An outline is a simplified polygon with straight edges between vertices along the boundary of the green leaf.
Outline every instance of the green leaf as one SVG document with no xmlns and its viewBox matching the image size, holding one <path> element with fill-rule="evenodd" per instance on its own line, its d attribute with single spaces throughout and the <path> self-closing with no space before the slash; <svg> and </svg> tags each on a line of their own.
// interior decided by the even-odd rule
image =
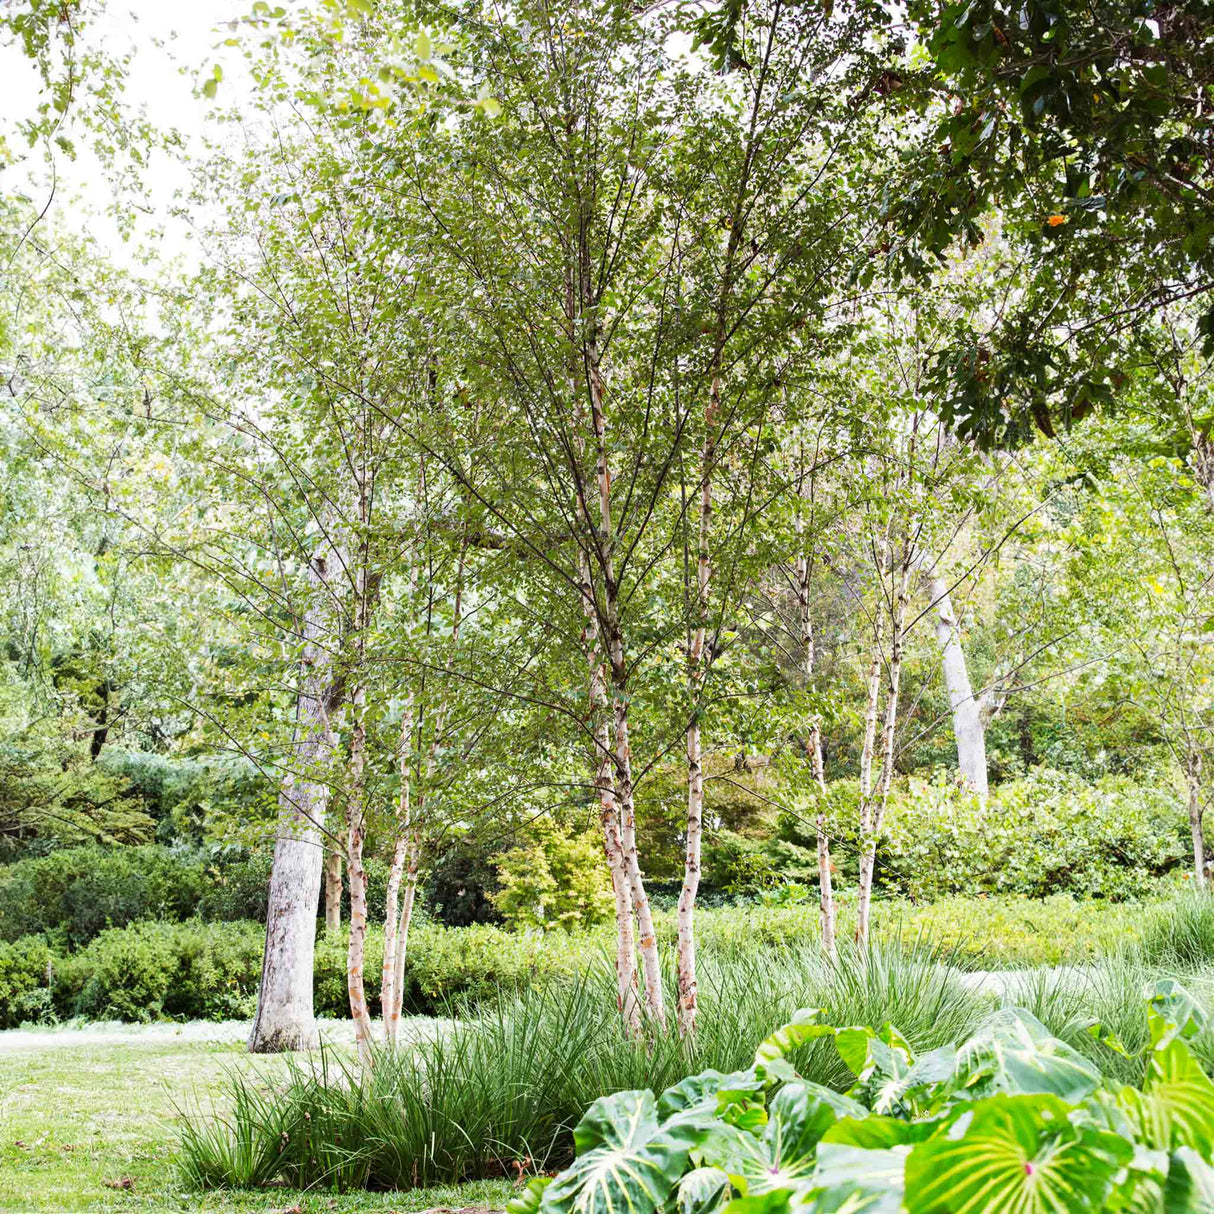
<svg viewBox="0 0 1214 1214">
<path fill-rule="evenodd" d="M 699 1167 L 689 1172 L 679 1181 L 673 1205 L 673 1214 L 714 1214 L 728 1203 L 730 1193 L 728 1176 L 716 1167 Z M 518 1214 L 528 1214 L 521 1210 Z"/>
<path fill-rule="evenodd" d="M 831 1099 L 824 1098 L 821 1092 L 804 1083 L 788 1083 L 783 1086 L 768 1108 L 769 1119 L 763 1134 L 763 1139 L 777 1162 L 807 1158 L 829 1128 L 840 1118 L 834 1101 L 839 1099 L 832 1092 Z"/>
<path fill-rule="evenodd" d="M 1087 1058 L 1053 1035 L 1030 1013 L 1021 1008 L 1006 1008 L 996 1013 L 962 1048 L 959 1070 L 972 1076 L 987 1070 L 991 1075 L 993 1088 L 1015 1094 L 1048 1094 L 1070 1103 L 1078 1103 L 1095 1090 L 1101 1080 L 1100 1072 Z"/>
<path fill-rule="evenodd" d="M 1167 1214 L 1214 1214 L 1214 1168 L 1190 1147 L 1183 1147 L 1170 1157 L 1167 1178 L 1164 1190 L 1164 1202 L 1163 1207 Z"/>
<path fill-rule="evenodd" d="M 417 35 L 414 45 L 414 53 L 416 58 L 424 62 L 429 61 L 432 56 L 432 43 L 428 34 L 424 30 Z"/>
<path fill-rule="evenodd" d="M 521 1193 L 511 1198 L 508 1202 L 506 1208 L 507 1214 L 537 1214 L 540 1209 L 544 1192 L 551 1181 L 550 1177 L 532 1177 Z"/>
<path fill-rule="evenodd" d="M 1204 1010 L 1187 989 L 1173 979 L 1162 979 L 1157 981 L 1150 999 L 1148 1018 L 1153 1046 L 1165 1045 L 1175 1038 L 1190 1039 L 1196 1035 L 1205 1027 L 1207 1020 Z"/>
<path fill-rule="evenodd" d="M 1128 1141 L 1090 1125 L 1076 1129 L 1067 1118 L 1068 1106 L 1054 1098 L 1042 1095 L 1011 1096 L 1000 1094 L 978 1104 L 947 1131 L 913 1147 L 906 1165 L 906 1208 L 909 1214 L 1053 1214 L 1100 1210 L 1115 1174 L 1129 1162 L 1134 1150 Z"/>
<path fill-rule="evenodd" d="M 1151 1050 L 1142 1092 L 1126 1087 L 1119 1093 L 1118 1101 L 1146 1146 L 1166 1150 L 1189 1146 L 1208 1152 L 1214 1142 L 1214 1084 L 1204 1072 L 1185 1042 L 1177 1039 Z"/>
<path fill-rule="evenodd" d="M 840 1214 L 853 1211 L 866 1211 L 870 1214 L 896 1214 L 901 1210 L 905 1199 L 904 1180 L 909 1148 L 902 1146 L 887 1149 L 871 1150 L 846 1145 L 823 1143 L 818 1150 L 818 1166 L 813 1177 L 813 1192 L 819 1196 L 810 1209 L 823 1212 L 836 1211 Z"/>
<path fill-rule="evenodd" d="M 652 1214 L 668 1197 L 685 1168 L 691 1146 L 703 1136 L 703 1131 L 688 1124 L 660 1130 L 656 1116 L 653 1094 L 647 1091 L 626 1091 L 597 1099 L 573 1131 L 578 1158 L 546 1188 L 542 1201 L 543 1214 L 612 1214 L 626 1208 L 633 1214 Z"/>
<path fill-rule="evenodd" d="M 769 1063 L 784 1057 L 790 1052 L 812 1039 L 836 1034 L 834 1029 L 818 1023 L 817 1018 L 821 1013 L 821 1009 L 801 1009 L 794 1013 L 793 1019 L 776 1030 L 761 1042 L 755 1053 L 755 1067 Z"/>
</svg>

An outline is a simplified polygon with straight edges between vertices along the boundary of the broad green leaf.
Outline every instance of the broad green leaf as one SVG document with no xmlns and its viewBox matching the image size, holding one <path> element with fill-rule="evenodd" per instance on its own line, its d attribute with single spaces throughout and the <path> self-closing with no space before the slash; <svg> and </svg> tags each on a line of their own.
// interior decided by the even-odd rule
<svg viewBox="0 0 1214 1214">
<path fill-rule="evenodd" d="M 544 1192 L 552 1178 L 541 1176 L 531 1178 L 520 1194 L 511 1198 L 506 1207 L 507 1214 L 537 1214 L 540 1209 Z"/>
<path fill-rule="evenodd" d="M 835 1103 L 839 1098 L 828 1099 L 805 1083 L 790 1083 L 783 1086 L 769 1106 L 769 1119 L 763 1134 L 764 1141 L 777 1161 L 799 1160 L 808 1157 L 829 1128 L 835 1124 L 839 1116 Z"/>
<path fill-rule="evenodd" d="M 1067 1118 L 1067 1105 L 1047 1095 L 1011 1096 L 1001 1094 L 978 1103 L 946 1132 L 913 1147 L 906 1165 L 906 1208 L 909 1214 L 1057 1214 L 1100 1210 L 1115 1174 L 1129 1162 L 1134 1150 L 1129 1142 L 1095 1127 L 1075 1128 Z"/>
<path fill-rule="evenodd" d="M 917 1143 L 929 1137 L 939 1129 L 939 1123 L 931 1120 L 910 1121 L 900 1118 L 873 1114 L 862 1118 L 846 1117 L 839 1120 L 825 1132 L 821 1141 L 873 1150 Z"/>
<path fill-rule="evenodd" d="M 762 1041 L 756 1050 L 755 1059 L 756 1067 L 774 1062 L 812 1039 L 835 1035 L 835 1028 L 817 1023 L 817 1017 L 821 1014 L 820 1009 L 802 1009 L 794 1013 L 793 1020 L 782 1026 Z"/>
<path fill-rule="evenodd" d="M 709 1070 L 699 1074 L 686 1077 L 677 1084 L 665 1090 L 658 1099 L 656 1109 L 658 1118 L 663 1122 L 674 1115 L 693 1108 L 708 1107 L 715 1109 L 717 1105 L 717 1094 L 727 1076 L 715 1070 Z"/>
<path fill-rule="evenodd" d="M 1176 1037 L 1187 1040 L 1199 1033 L 1205 1026 L 1207 1019 L 1204 1010 L 1184 987 L 1173 979 L 1163 979 L 1156 982 L 1150 1001 L 1148 1016 L 1153 1046 L 1165 1045 Z"/>
<path fill-rule="evenodd" d="M 1170 1157 L 1166 1183 L 1164 1187 L 1163 1208 L 1166 1214 L 1214 1214 L 1214 1168 L 1191 1147 L 1182 1147 Z"/>
<path fill-rule="evenodd" d="M 1118 1101 L 1146 1146 L 1167 1151 L 1181 1147 L 1194 1147 L 1208 1154 L 1214 1145 L 1214 1084 L 1204 1072 L 1184 1041 L 1174 1038 L 1169 1043 L 1151 1050 L 1142 1092 L 1126 1087 L 1119 1093 Z"/>
<path fill-rule="evenodd" d="M 1038 1093 L 1052 1095 L 1069 1103 L 1078 1103 L 1095 1090 L 1101 1080 L 1100 1072 L 1089 1060 L 1049 1032 L 1033 1015 L 1020 1007 L 999 1010 L 965 1045 L 960 1052 L 960 1070 L 971 1075 L 986 1070 L 991 1074 L 991 1087 L 1014 1095 Z"/>
<path fill-rule="evenodd" d="M 815 1202 L 810 1208 L 822 1212 L 867 1211 L 871 1214 L 898 1214 L 904 1200 L 904 1176 L 909 1148 L 904 1146 L 872 1150 L 841 1144 L 821 1143 L 818 1153 L 818 1164 L 812 1179 Z"/>
<path fill-rule="evenodd" d="M 704 1131 L 688 1125 L 659 1129 L 652 1092 L 628 1091 L 600 1098 L 593 1103 L 573 1133 L 579 1157 L 546 1188 L 542 1201 L 543 1214 L 615 1214 L 624 1209 L 633 1214 L 653 1214 L 666 1200 L 686 1167 L 689 1151 Z"/>
<path fill-rule="evenodd" d="M 674 1214 L 714 1214 L 728 1203 L 730 1191 L 728 1175 L 716 1167 L 699 1167 L 685 1174 L 679 1182 L 673 1204 Z M 525 1210 L 518 1214 L 529 1214 Z"/>
</svg>

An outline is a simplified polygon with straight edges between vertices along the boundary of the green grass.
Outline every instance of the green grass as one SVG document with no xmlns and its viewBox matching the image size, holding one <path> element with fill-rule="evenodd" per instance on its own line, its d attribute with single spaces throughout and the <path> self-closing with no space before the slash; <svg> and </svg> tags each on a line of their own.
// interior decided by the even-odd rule
<svg viewBox="0 0 1214 1214">
<path fill-rule="evenodd" d="M 511 1188 L 502 1180 L 391 1193 L 303 1194 L 279 1188 L 250 1192 L 192 1192 L 183 1187 L 175 1154 L 181 1130 L 176 1108 L 224 1107 L 233 1072 L 272 1081 L 286 1075 L 286 1058 L 247 1055 L 240 1045 L 135 1043 L 4 1049 L 0 1037 L 0 1210 L 7 1212 L 207 1211 L 217 1214 L 286 1210 L 298 1204 L 309 1214 L 346 1214 L 351 1211 L 416 1211 L 438 1206 L 504 1206 Z M 109 1187 L 130 1180 L 130 1189 Z"/>
</svg>

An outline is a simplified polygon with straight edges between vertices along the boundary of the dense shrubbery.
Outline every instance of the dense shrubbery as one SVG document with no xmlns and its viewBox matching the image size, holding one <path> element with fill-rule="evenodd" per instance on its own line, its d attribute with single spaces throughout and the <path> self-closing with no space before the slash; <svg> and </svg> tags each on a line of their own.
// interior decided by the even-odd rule
<svg viewBox="0 0 1214 1214">
<path fill-rule="evenodd" d="M 117 848 L 90 846 L 64 849 L 0 867 L 0 939 L 11 941 L 25 935 L 45 933 L 74 947 L 84 944 L 103 930 L 142 919 L 159 918 L 176 922 L 194 913 L 202 893 L 205 878 L 200 857 L 153 845 Z"/>
<path fill-rule="evenodd" d="M 1118 900 L 1146 897 L 1158 886 L 1159 876 L 1184 868 L 1191 860 L 1186 811 L 1175 795 L 1160 785 L 1144 786 L 1124 777 L 1107 777 L 1092 785 L 1065 773 L 1042 769 L 993 789 L 988 805 L 961 791 L 951 779 L 928 782 L 914 778 L 899 781 L 892 792 L 879 847 L 876 884 L 888 893 L 925 903 L 952 895 L 1015 894 L 1038 898 L 1058 894 Z M 762 847 L 769 868 L 801 881 L 816 879 L 812 816 L 785 814 L 776 837 Z M 833 856 L 846 881 L 854 876 L 858 782 L 844 779 L 828 785 L 827 811 L 832 835 L 838 841 Z"/>
<path fill-rule="evenodd" d="M 157 1017 L 222 1019 L 249 1015 L 256 994 L 264 929 L 254 922 L 209 923 L 193 920 L 180 924 L 141 922 L 106 931 L 77 953 L 58 956 L 40 936 L 0 945 L 0 1026 L 79 1015 L 143 1020 Z M 928 940 L 950 964 L 966 969 L 1094 960 L 1106 954 L 1131 953 L 1145 963 L 1189 967 L 1214 961 L 1214 900 L 1181 899 L 1155 905 L 1082 903 L 1060 896 L 1039 902 L 1022 899 L 950 899 L 922 909 L 897 901 L 876 904 L 876 937 L 908 946 Z M 453 1002 L 483 1003 L 505 992 L 564 984 L 592 972 L 610 970 L 610 928 L 589 932 L 515 933 L 489 924 L 453 929 L 422 919 L 411 932 L 405 1009 L 413 1014 L 445 1014 Z M 790 906 L 753 906 L 702 910 L 697 919 L 704 958 L 743 966 L 761 957 L 767 965 L 817 945 L 817 908 L 808 902 Z M 348 1015 L 345 932 L 317 939 L 314 976 L 316 1013 L 341 1018 Z M 368 995 L 375 1009 L 382 958 L 382 929 L 370 926 L 364 966 Z M 675 940 L 674 915 L 666 910 L 656 916 L 660 940 L 669 953 Z M 850 907 L 843 904 L 842 935 L 850 933 Z"/>
</svg>

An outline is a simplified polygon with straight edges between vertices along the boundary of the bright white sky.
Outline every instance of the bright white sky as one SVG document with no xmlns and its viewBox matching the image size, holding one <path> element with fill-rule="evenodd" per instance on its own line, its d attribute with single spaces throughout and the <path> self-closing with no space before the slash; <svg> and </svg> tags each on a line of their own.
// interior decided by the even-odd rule
<svg viewBox="0 0 1214 1214">
<path fill-rule="evenodd" d="M 89 44 L 99 37 L 107 51 L 116 57 L 133 48 L 126 97 L 132 109 L 144 105 L 152 121 L 162 129 L 177 128 L 192 147 L 207 129 L 209 102 L 194 93 L 200 72 L 218 62 L 224 66 L 225 80 L 219 101 L 230 104 L 234 89 L 243 88 L 243 60 L 236 50 L 216 46 L 230 34 L 226 22 L 251 10 L 251 0 L 112 0 L 98 13 L 98 0 L 89 0 L 85 10 L 90 12 Z M 59 153 L 56 160 L 57 185 L 52 213 L 56 222 L 90 230 L 120 264 L 131 254 L 119 236 L 117 226 L 102 213 L 110 200 L 110 188 L 94 157 L 83 148 L 74 162 Z M 154 213 L 139 223 L 141 233 L 157 222 L 167 226 L 160 254 L 168 259 L 188 252 L 191 246 L 183 226 L 165 215 L 175 189 L 186 182 L 182 169 L 165 157 L 156 157 L 141 177 Z M 41 79 L 19 50 L 12 47 L 0 47 L 0 126 L 15 149 L 22 146 L 11 134 L 11 124 L 36 108 Z M 0 177 L 0 189 L 27 190 L 41 203 L 48 195 L 45 165 L 33 155 L 24 165 L 7 168 Z"/>
</svg>

